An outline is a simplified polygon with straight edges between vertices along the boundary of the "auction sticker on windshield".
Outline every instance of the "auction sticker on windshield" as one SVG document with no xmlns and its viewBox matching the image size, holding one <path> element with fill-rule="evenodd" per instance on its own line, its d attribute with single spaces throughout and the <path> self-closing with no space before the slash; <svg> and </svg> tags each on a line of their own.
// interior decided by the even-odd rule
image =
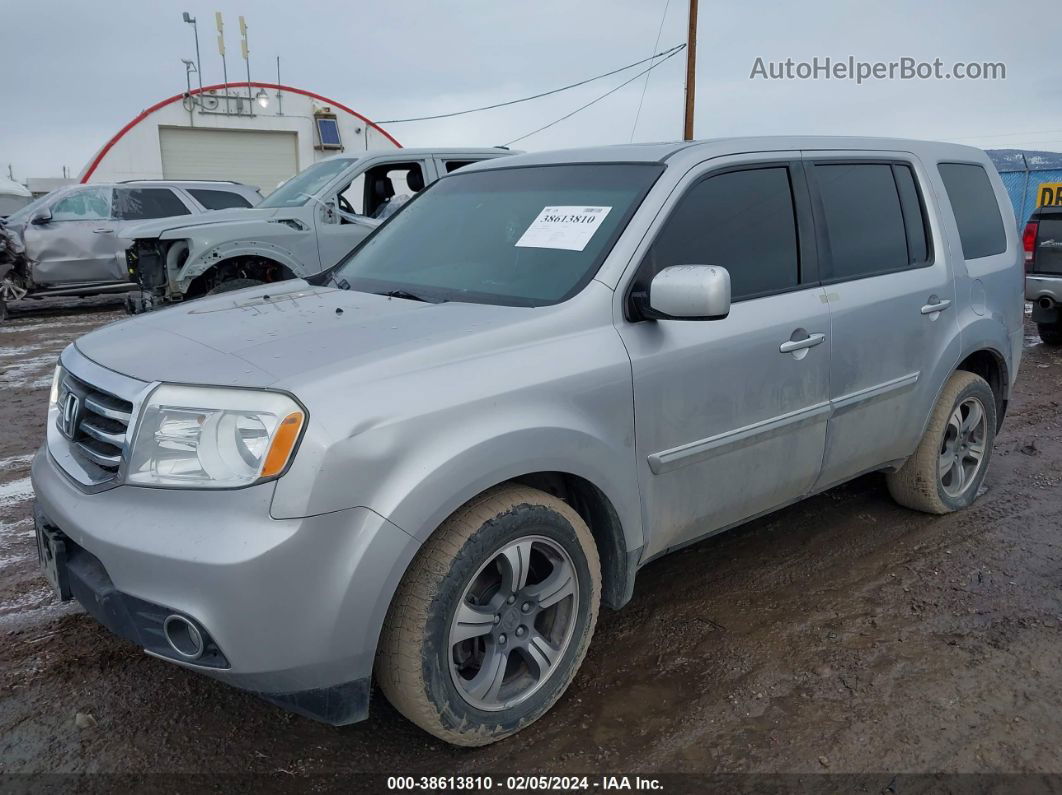
<svg viewBox="0 0 1062 795">
<path fill-rule="evenodd" d="M 554 206 L 545 207 L 515 244 L 518 247 L 561 249 L 582 252 L 599 226 L 612 208 L 601 206 Z"/>
</svg>

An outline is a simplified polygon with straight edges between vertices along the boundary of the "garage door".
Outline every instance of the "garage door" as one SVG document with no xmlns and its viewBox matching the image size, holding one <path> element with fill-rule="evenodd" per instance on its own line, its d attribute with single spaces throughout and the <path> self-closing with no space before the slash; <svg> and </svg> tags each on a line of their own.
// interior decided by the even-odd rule
<svg viewBox="0 0 1062 795">
<path fill-rule="evenodd" d="M 292 132 L 182 128 L 159 128 L 163 172 L 165 179 L 207 179 L 234 180 L 260 188 L 263 195 L 267 195 L 282 181 L 297 173 L 296 134 Z"/>
</svg>

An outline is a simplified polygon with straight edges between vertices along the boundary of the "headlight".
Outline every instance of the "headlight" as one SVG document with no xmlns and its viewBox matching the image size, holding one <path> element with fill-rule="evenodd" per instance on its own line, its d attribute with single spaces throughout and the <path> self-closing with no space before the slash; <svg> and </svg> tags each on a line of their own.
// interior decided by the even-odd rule
<svg viewBox="0 0 1062 795">
<path fill-rule="evenodd" d="M 57 364 L 54 373 L 50 393 L 48 406 L 49 410 L 56 408 L 58 401 L 59 389 L 63 371 L 61 364 Z"/>
<path fill-rule="evenodd" d="M 305 421 L 305 412 L 293 399 L 281 393 L 235 389 L 161 385 L 144 402 L 133 442 L 125 479 L 128 484 L 194 488 L 229 488 L 247 485 L 282 474 L 292 457 Z"/>
</svg>

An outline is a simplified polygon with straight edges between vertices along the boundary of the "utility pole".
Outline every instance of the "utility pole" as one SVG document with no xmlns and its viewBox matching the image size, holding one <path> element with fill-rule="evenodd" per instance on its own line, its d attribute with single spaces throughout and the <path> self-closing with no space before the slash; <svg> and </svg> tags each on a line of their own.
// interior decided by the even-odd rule
<svg viewBox="0 0 1062 795">
<path fill-rule="evenodd" d="M 696 66 L 696 48 L 698 0 L 690 0 L 689 13 L 689 22 L 687 48 L 687 58 L 685 100 L 684 141 L 692 141 L 694 137 L 695 74 Z"/>
<path fill-rule="evenodd" d="M 197 22 L 196 18 L 191 16 L 188 12 L 183 12 L 183 22 L 193 25 L 196 53 L 196 70 L 198 74 L 198 80 L 200 91 L 202 95 L 202 75 L 198 34 Z"/>
</svg>

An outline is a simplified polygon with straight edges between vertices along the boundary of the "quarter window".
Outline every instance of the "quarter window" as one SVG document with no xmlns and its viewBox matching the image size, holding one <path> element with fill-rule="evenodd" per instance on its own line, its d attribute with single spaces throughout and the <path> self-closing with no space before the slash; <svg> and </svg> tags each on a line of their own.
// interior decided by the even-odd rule
<svg viewBox="0 0 1062 795">
<path fill-rule="evenodd" d="M 831 259 L 830 281 L 852 280 L 907 268 L 911 261 L 903 212 L 892 165 L 879 163 L 846 164 L 816 164 L 814 170 L 822 202 L 825 226 L 829 236 Z"/>
<path fill-rule="evenodd" d="M 956 220 L 964 256 L 967 260 L 1000 254 L 1006 250 L 1007 244 L 1004 225 L 997 201 L 986 171 L 980 165 L 968 164 L 941 163 L 939 168 Z"/>
<path fill-rule="evenodd" d="M 209 210 L 218 210 L 232 208 L 248 208 L 252 206 L 251 202 L 240 194 L 230 191 L 211 189 L 189 189 L 189 193 L 205 208 Z"/>
<path fill-rule="evenodd" d="M 799 255 L 794 205 L 788 168 L 780 166 L 729 172 L 710 177 L 691 188 L 674 209 L 648 253 L 635 288 L 644 290 L 655 274 L 669 266 L 693 264 L 723 266 L 730 273 L 732 301 L 784 291 L 799 284 Z"/>
</svg>

